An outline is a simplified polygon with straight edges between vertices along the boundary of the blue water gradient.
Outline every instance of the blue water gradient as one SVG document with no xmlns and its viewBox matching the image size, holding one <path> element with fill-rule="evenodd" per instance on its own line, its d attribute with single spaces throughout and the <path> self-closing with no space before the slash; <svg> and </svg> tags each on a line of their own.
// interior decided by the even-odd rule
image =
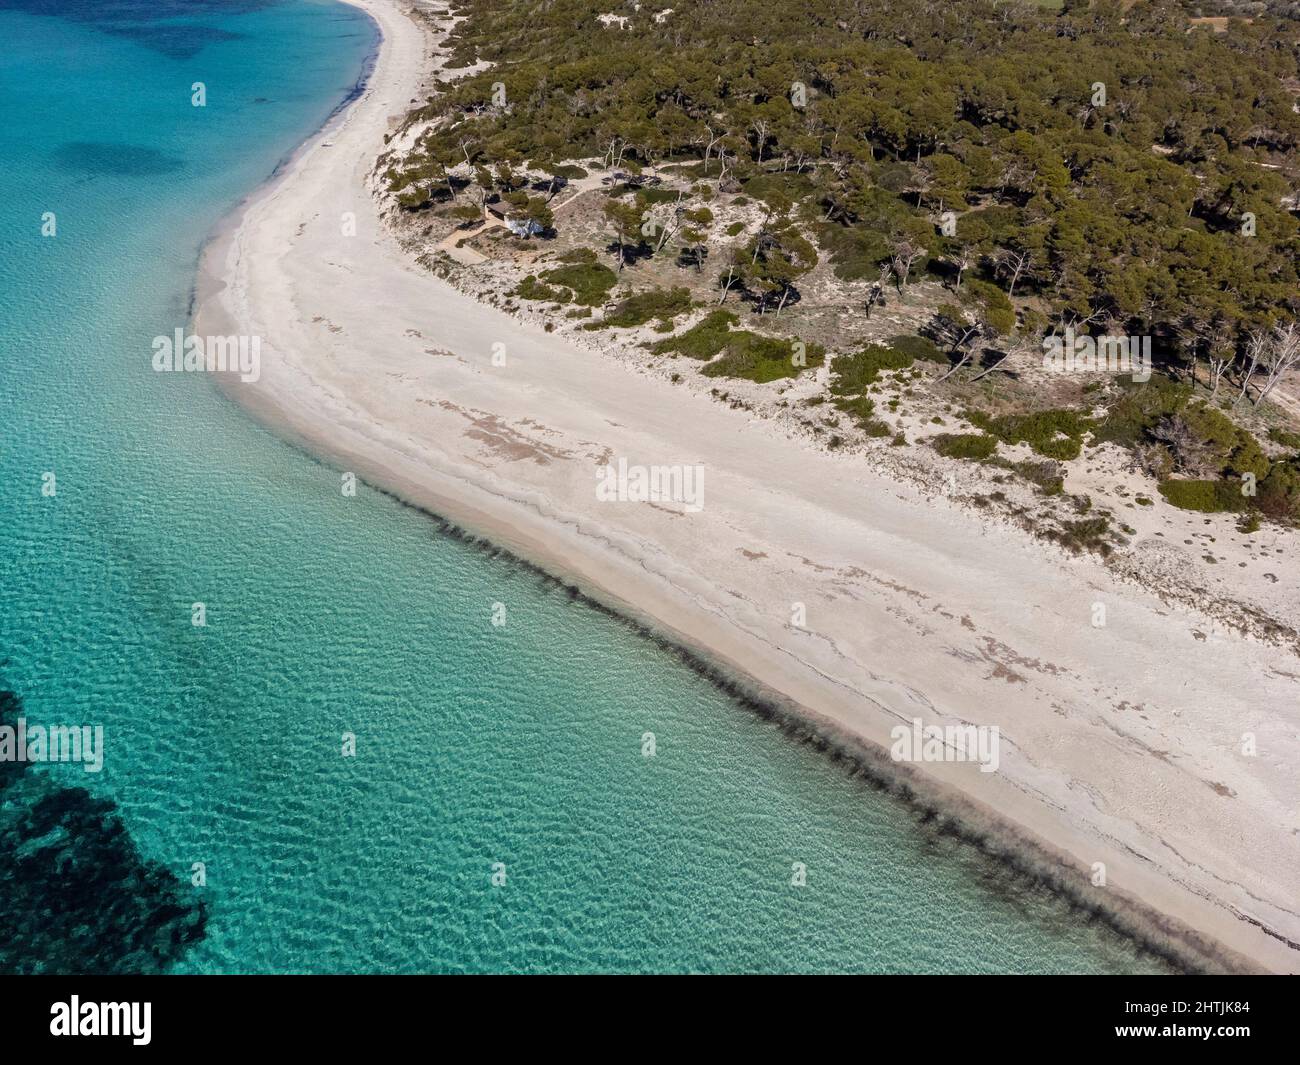
<svg viewBox="0 0 1300 1065">
<path fill-rule="evenodd" d="M 3 685 L 18 692 L 32 721 L 102 724 L 107 741 L 103 773 L 56 765 L 38 771 L 114 802 L 142 854 L 168 867 L 208 906 L 207 936 L 172 967 L 193 972 L 690 970 L 1048 972 L 1160 971 L 1158 961 L 953 839 L 927 830 L 914 813 L 732 701 L 674 655 L 519 564 L 443 533 L 434 521 L 363 486 L 354 499 L 341 494 L 339 474 L 257 428 L 201 375 L 152 373 L 149 341 L 185 324 L 198 249 L 206 233 L 352 91 L 376 40 L 373 25 L 352 7 L 317 1 L 171 3 L 10 0 L 0 5 L 0 636 Z M 205 83 L 208 106 L 190 106 L 193 83 Z M 790 886 L 795 862 L 807 865 L 807 887 Z M 193 863 L 204 863 L 206 887 L 190 888 Z M 207 627 L 191 625 L 193 603 L 206 604 Z M 57 237 L 41 236 L 45 212 L 55 213 Z M 655 733 L 656 757 L 642 756 L 643 733 Z M 356 734 L 356 758 L 341 755 L 347 732 Z M 44 474 L 55 474 L 57 495 L 42 495 Z"/>
</svg>

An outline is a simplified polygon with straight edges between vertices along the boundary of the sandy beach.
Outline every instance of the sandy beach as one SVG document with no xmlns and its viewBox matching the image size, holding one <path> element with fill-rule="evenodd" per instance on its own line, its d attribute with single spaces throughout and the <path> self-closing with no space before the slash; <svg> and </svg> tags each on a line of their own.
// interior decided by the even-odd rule
<svg viewBox="0 0 1300 1065">
<path fill-rule="evenodd" d="M 804 721 L 989 837 L 1012 847 L 1022 863 L 1189 965 L 1228 970 L 1300 971 L 1300 660 L 1288 649 L 1245 637 L 1193 609 L 1119 579 L 1095 556 L 1072 556 L 1014 529 L 988 525 L 944 498 L 871 472 L 853 455 L 819 451 L 760 418 L 556 336 L 468 297 L 413 263 L 386 229 L 369 187 L 386 136 L 433 79 L 438 41 L 394 0 L 348 0 L 377 20 L 384 39 L 366 90 L 220 229 L 202 257 L 194 330 L 262 337 L 261 377 L 254 383 L 223 381 L 228 393 L 266 424 L 334 464 L 522 557 L 687 649 L 752 695 Z M 889 763 L 890 728 L 914 722 L 998 726 L 1002 744 L 996 773 L 967 762 Z M 702 509 L 600 498 L 597 468 L 623 459 L 630 465 L 702 468 Z"/>
</svg>

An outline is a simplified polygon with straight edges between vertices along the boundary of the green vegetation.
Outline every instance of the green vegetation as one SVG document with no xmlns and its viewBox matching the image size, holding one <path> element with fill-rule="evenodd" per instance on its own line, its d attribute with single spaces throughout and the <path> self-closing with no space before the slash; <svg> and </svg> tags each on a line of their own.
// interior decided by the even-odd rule
<svg viewBox="0 0 1300 1065">
<path fill-rule="evenodd" d="M 1107 514 L 1093 517 L 1061 522 L 1056 530 L 1049 530 L 1046 535 L 1068 549 L 1076 552 L 1093 551 L 1105 556 L 1109 555 L 1113 549 L 1110 539 L 1110 518 Z"/>
<path fill-rule="evenodd" d="M 703 368 L 702 372 L 709 377 L 737 377 L 764 383 L 779 379 L 795 377 L 803 368 L 821 366 L 825 359 L 825 349 L 815 344 L 801 345 L 798 341 L 767 337 L 749 331 L 733 329 L 739 320 L 738 315 L 724 310 L 715 310 L 694 326 L 680 334 L 655 343 L 650 348 L 656 354 L 678 354 L 700 360 L 711 360 L 721 353 L 721 357 Z M 799 345 L 803 347 L 801 363 L 799 359 Z"/>
<path fill-rule="evenodd" d="M 643 210 L 656 204 L 665 203 L 674 203 L 679 199 L 679 195 L 676 191 L 660 188 L 639 188 L 625 184 L 617 186 L 611 191 L 610 195 L 616 197 L 634 190 L 638 207 Z"/>
<path fill-rule="evenodd" d="M 1064 469 L 1055 461 L 1023 461 L 1015 463 L 1008 463 L 1008 468 L 1036 486 L 1044 496 L 1059 496 L 1064 491 Z"/>
<path fill-rule="evenodd" d="M 889 342 L 889 347 L 895 352 L 911 356 L 913 360 L 947 364 L 948 358 L 933 342 L 926 338 L 915 335 L 900 335 L 892 338 Z"/>
<path fill-rule="evenodd" d="M 561 289 L 549 287 L 541 283 L 535 275 L 526 275 L 516 288 L 513 294 L 521 298 L 530 300 L 560 303 L 570 302 L 571 294 Z"/>
<path fill-rule="evenodd" d="M 1267 497 L 1270 516 L 1281 518 L 1300 516 L 1300 511 L 1290 505 L 1288 492 L 1282 487 L 1287 475 L 1285 463 L 1270 463 L 1258 440 L 1219 410 L 1194 397 L 1191 387 L 1157 377 L 1145 385 L 1131 385 L 1110 408 L 1096 434 L 1098 441 L 1109 440 L 1132 449 L 1137 465 L 1161 482 L 1161 492 L 1171 504 L 1187 509 L 1211 512 L 1242 509 L 1253 497 L 1241 495 L 1242 476 L 1254 477 L 1262 496 L 1271 476 L 1273 485 Z M 1188 485 L 1222 484 L 1218 491 Z"/>
<path fill-rule="evenodd" d="M 1014 414 L 995 417 L 976 411 L 965 412 L 963 416 L 974 425 L 1007 444 L 1026 444 L 1043 457 L 1065 461 L 1079 456 L 1083 437 L 1095 424 L 1085 413 L 1070 409 L 1056 409 L 1020 415 Z"/>
<path fill-rule="evenodd" d="M 981 460 L 991 457 L 996 450 L 998 442 L 994 437 L 983 434 L 940 434 L 932 439 L 932 444 L 936 451 L 947 457 Z"/>
<path fill-rule="evenodd" d="M 587 249 L 577 249 L 560 258 L 566 265 L 543 272 L 540 276 L 528 275 L 518 284 L 514 294 L 524 299 L 562 304 L 574 303 L 587 308 L 604 305 L 609 292 L 617 282 L 617 275 L 606 266 L 596 263 L 594 253 Z"/>
<path fill-rule="evenodd" d="M 850 417 L 858 428 L 864 431 L 868 437 L 877 438 L 895 435 L 893 429 L 886 423 L 874 417 L 875 405 L 871 398 L 864 396 L 837 399 L 833 404 L 836 410 Z"/>
<path fill-rule="evenodd" d="M 889 347 L 872 345 L 858 353 L 836 357 L 832 363 L 832 379 L 829 391 L 836 395 L 854 395 L 862 392 L 877 381 L 882 371 L 908 369 L 913 363 L 913 355 Z"/>
<path fill-rule="evenodd" d="M 730 260 L 719 274 L 719 283 L 725 295 L 737 288 L 752 301 L 760 314 L 772 310 L 779 315 L 791 297 L 798 296 L 797 281 L 818 263 L 816 248 L 792 225 L 763 228 L 745 245 L 734 250 Z"/>
<path fill-rule="evenodd" d="M 1094 431 L 1094 437 L 1097 443 L 1109 441 L 1128 448 L 1134 448 L 1146 440 L 1149 429 L 1156 425 L 1162 418 L 1179 412 L 1186 406 L 1192 395 L 1192 387 L 1188 384 L 1174 381 L 1164 375 L 1155 375 L 1148 383 L 1140 384 L 1121 377 L 1116 382 L 1123 390 L 1121 397 L 1109 406 L 1105 417 Z"/>
<path fill-rule="evenodd" d="M 604 303 L 609 292 L 617 282 L 617 274 L 602 264 L 581 262 L 547 271 L 541 275 L 542 280 L 554 285 L 564 286 L 572 291 L 572 301 L 585 306 L 599 306 Z"/>
<path fill-rule="evenodd" d="M 687 288 L 655 289 L 633 294 L 620 302 L 600 321 L 583 326 L 589 330 L 613 327 L 630 328 L 645 324 L 653 319 L 670 323 L 673 318 L 690 310 L 691 306 L 690 292 Z"/>
<path fill-rule="evenodd" d="M 583 264 L 594 263 L 598 261 L 598 255 L 593 249 L 585 247 L 577 247 L 558 256 L 558 261 L 568 264 Z"/>
<path fill-rule="evenodd" d="M 1009 334 L 1014 328 L 1016 323 L 1016 315 L 1008 295 L 994 284 L 969 277 L 963 285 L 962 296 L 963 302 L 976 308 L 976 314 L 989 325 L 991 331 L 999 335 Z"/>
<path fill-rule="evenodd" d="M 746 180 L 743 185 L 746 194 L 763 203 L 777 213 L 785 214 L 797 203 L 806 199 L 814 190 L 814 184 L 810 176 L 800 172 L 782 172 L 778 173 L 761 173 Z"/>
<path fill-rule="evenodd" d="M 651 350 L 656 353 L 674 353 L 701 360 L 711 359 L 720 352 L 727 343 L 732 329 L 739 321 L 737 316 L 727 311 L 717 310 L 712 312 L 696 325 L 678 335 L 656 343 Z"/>
<path fill-rule="evenodd" d="M 692 176 L 740 187 L 778 223 L 784 217 L 817 236 L 842 276 L 870 278 L 908 246 L 909 269 L 954 272 L 967 252 L 971 276 L 1009 296 L 1038 299 L 1049 319 L 1100 312 L 1143 333 L 1174 332 L 1190 350 L 1271 322 L 1299 283 L 1298 224 L 1281 203 L 1290 190 L 1285 172 L 1259 166 L 1295 152 L 1300 126 L 1285 82 L 1299 75 L 1296 50 L 1276 45 L 1279 32 L 1267 15 L 1228 34 L 1188 33 L 1184 9 L 1170 1 L 1070 3 L 1059 12 L 969 0 L 920 7 L 879 0 L 819 0 L 816 14 L 763 0 L 747 5 L 703 5 L 662 16 L 656 4 L 624 12 L 626 27 L 606 30 L 595 20 L 608 6 L 592 0 L 561 0 L 544 7 L 460 0 L 453 63 L 490 62 L 491 68 L 462 79 L 412 116 L 445 121 L 421 137 L 418 153 L 388 176 L 394 191 L 412 201 L 459 194 L 444 173 L 455 167 L 521 165 L 562 173 L 569 160 L 593 158 L 632 174 L 669 162 L 689 167 Z M 971 295 L 1005 325 L 1007 306 L 976 286 Z M 937 231 L 933 218 L 950 209 L 958 216 L 954 234 Z M 496 81 L 504 82 L 509 107 L 488 106 Z M 1255 218 L 1254 235 L 1243 240 L 1241 218 Z"/>
<path fill-rule="evenodd" d="M 1270 440 L 1282 446 L 1295 450 L 1300 450 L 1300 433 L 1293 432 L 1275 427 L 1269 429 L 1268 434 Z"/>
<path fill-rule="evenodd" d="M 1286 463 L 1275 463 L 1259 485 L 1258 494 L 1254 501 L 1259 510 L 1268 517 L 1279 520 L 1290 521 L 1300 520 L 1300 462 L 1293 460 Z"/>
<path fill-rule="evenodd" d="M 911 367 L 916 358 L 943 360 L 943 356 L 930 342 L 919 337 L 895 337 L 888 345 L 872 345 L 854 354 L 838 356 L 832 362 L 831 394 L 836 397 L 834 404 L 837 409 L 848 413 L 872 436 L 890 435 L 892 431 L 886 424 L 873 418 L 874 402 L 864 395 L 884 371 L 901 371 Z M 890 401 L 890 410 L 897 409 L 897 401 Z"/>
<path fill-rule="evenodd" d="M 1169 503 L 1182 509 L 1208 513 L 1244 510 L 1247 501 L 1238 488 L 1229 482 L 1214 480 L 1167 480 L 1159 484 L 1159 491 Z"/>
<path fill-rule="evenodd" d="M 701 372 L 707 377 L 729 377 L 742 378 L 760 383 L 795 377 L 806 367 L 820 366 L 824 362 L 825 352 L 819 345 L 809 344 L 805 346 L 802 365 L 796 362 L 794 347 L 795 342 L 769 337 L 746 331 L 736 331 L 729 334 L 720 357 L 704 366 Z"/>
</svg>

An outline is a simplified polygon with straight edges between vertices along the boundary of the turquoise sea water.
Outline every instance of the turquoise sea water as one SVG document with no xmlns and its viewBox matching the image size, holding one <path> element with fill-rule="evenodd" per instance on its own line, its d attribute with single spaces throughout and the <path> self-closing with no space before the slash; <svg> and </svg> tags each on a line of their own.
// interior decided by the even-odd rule
<svg viewBox="0 0 1300 1065">
<path fill-rule="evenodd" d="M 443 534 L 428 518 L 364 487 L 354 499 L 339 493 L 339 475 L 253 425 L 200 375 L 154 374 L 149 340 L 184 324 L 197 251 L 204 235 L 353 89 L 374 46 L 373 26 L 352 8 L 328 2 L 0 1 L 0 653 L 3 685 L 19 692 L 32 722 L 85 722 L 105 727 L 105 771 L 89 775 L 73 765 L 39 770 L 115 801 L 142 854 L 163 862 L 208 910 L 207 936 L 174 966 L 177 971 L 609 971 L 609 970 L 1160 972 L 1162 965 L 989 861 L 917 824 L 917 816 L 733 702 L 676 657 L 514 562 Z M 209 106 L 190 106 L 191 85 L 205 82 Z M 189 889 L 192 863 L 206 865 L 206 886 Z M 207 627 L 191 625 L 191 604 L 207 604 Z M 807 865 L 807 887 L 791 886 L 793 863 Z M 44 212 L 55 212 L 58 236 L 41 235 Z M 342 757 L 343 733 L 356 734 L 357 757 Z M 43 475 L 56 475 L 57 495 L 42 496 Z M 643 758 L 642 737 L 653 732 L 657 753 Z M 506 605 L 506 625 L 492 625 L 494 603 Z"/>
</svg>

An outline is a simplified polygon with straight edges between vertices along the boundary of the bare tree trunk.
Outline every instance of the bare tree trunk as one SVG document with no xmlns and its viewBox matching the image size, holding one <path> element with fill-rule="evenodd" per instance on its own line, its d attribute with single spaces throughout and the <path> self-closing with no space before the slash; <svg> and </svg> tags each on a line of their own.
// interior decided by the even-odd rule
<svg viewBox="0 0 1300 1065">
<path fill-rule="evenodd" d="M 968 363 L 973 355 L 973 348 L 964 353 L 956 365 L 955 365 L 944 375 L 935 382 L 940 383 L 945 381 Z M 966 331 L 954 347 L 954 350 L 960 350 L 966 343 L 977 331 L 974 326 Z"/>
<path fill-rule="evenodd" d="M 941 383 L 945 381 L 968 363 L 971 357 L 972 352 L 966 352 L 960 359 L 946 374 L 936 380 L 936 384 Z"/>
<path fill-rule="evenodd" d="M 1252 337 L 1247 348 L 1247 365 L 1242 379 L 1240 391 L 1236 403 L 1247 398 L 1249 385 L 1258 365 L 1262 349 L 1260 337 Z"/>
<path fill-rule="evenodd" d="M 1275 325 L 1269 333 L 1267 347 L 1261 361 L 1266 374 L 1265 381 L 1255 400 L 1255 406 L 1259 406 L 1275 388 L 1285 373 L 1300 363 L 1300 327 L 1293 321 L 1285 325 Z"/>
<path fill-rule="evenodd" d="M 1212 400 L 1216 397 L 1223 378 L 1233 361 L 1233 355 L 1226 358 L 1210 355 L 1208 359 L 1211 392 L 1210 399 Z"/>
</svg>

